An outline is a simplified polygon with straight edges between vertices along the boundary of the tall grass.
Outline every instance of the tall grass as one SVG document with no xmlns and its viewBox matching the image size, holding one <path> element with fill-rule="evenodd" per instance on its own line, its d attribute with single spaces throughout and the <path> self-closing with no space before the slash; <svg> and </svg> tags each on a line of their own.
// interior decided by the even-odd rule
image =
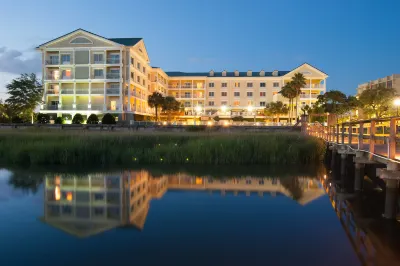
<svg viewBox="0 0 400 266">
<path fill-rule="evenodd" d="M 325 144 L 320 140 L 313 137 L 303 136 L 297 133 L 234 133 L 230 134 L 224 133 L 165 133 L 159 132 L 155 133 L 89 132 L 51 132 L 44 130 L 38 131 L 0 131 L 0 163 L 22 165 L 26 164 L 41 165 L 89 165 L 174 164 L 223 165 L 236 164 L 244 165 L 253 164 L 309 164 L 322 160 L 325 150 Z"/>
</svg>

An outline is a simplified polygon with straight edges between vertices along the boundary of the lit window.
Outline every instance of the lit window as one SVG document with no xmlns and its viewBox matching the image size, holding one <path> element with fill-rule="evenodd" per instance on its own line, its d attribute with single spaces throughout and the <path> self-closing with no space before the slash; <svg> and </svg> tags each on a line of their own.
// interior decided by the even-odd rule
<svg viewBox="0 0 400 266">
<path fill-rule="evenodd" d="M 240 106 L 240 101 L 234 101 L 233 105 L 236 106 Z"/>
<path fill-rule="evenodd" d="M 67 192 L 66 195 L 66 200 L 68 201 L 72 201 L 73 197 L 72 192 Z"/>
<path fill-rule="evenodd" d="M 235 87 L 240 87 L 240 82 L 235 82 Z"/>
<path fill-rule="evenodd" d="M 55 188 L 55 195 L 54 193 L 55 197 L 55 200 L 58 201 L 59 201 L 61 197 L 60 188 L 61 187 L 57 186 Z"/>
</svg>

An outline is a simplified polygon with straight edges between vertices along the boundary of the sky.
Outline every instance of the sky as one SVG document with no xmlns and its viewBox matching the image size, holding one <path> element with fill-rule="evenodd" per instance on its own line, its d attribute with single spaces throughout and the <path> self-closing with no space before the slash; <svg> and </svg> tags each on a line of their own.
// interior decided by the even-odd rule
<svg viewBox="0 0 400 266">
<path fill-rule="evenodd" d="M 40 73 L 41 65 L 39 54 L 34 47 L 79 28 L 84 29 L 105 37 L 143 37 L 153 66 L 158 66 L 167 71 L 220 71 L 224 70 L 255 71 L 291 70 L 306 62 L 320 69 L 329 75 L 327 82 L 327 90 L 340 90 L 348 94 L 356 94 L 356 85 L 395 73 L 400 74 L 400 0 L 388 0 L 240 0 L 121 0 L 114 2 L 107 0 L 71 0 L 54 5 L 54 0 L 15 0 L 1 2 L 0 13 L 0 98 L 6 99 L 5 85 L 22 73 L 31 72 Z"/>
</svg>

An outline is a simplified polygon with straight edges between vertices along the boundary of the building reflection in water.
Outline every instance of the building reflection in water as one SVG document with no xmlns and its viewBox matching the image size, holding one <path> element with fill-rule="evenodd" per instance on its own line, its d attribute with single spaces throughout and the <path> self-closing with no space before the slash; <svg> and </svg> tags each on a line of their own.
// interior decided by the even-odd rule
<svg viewBox="0 0 400 266">
<path fill-rule="evenodd" d="M 88 237 L 116 227 L 133 227 L 139 230 L 143 229 L 152 199 L 160 199 L 168 189 L 179 190 L 205 190 L 223 195 L 231 192 L 234 196 L 244 192 L 247 196 L 254 195 L 262 196 L 266 194 L 273 196 L 283 194 L 296 200 L 299 204 L 304 205 L 319 197 L 325 193 L 321 183 L 316 179 L 304 177 L 292 178 L 260 178 L 256 177 L 236 178 L 222 178 L 198 177 L 185 174 L 163 175 L 159 177 L 152 177 L 147 171 L 142 170 L 138 171 L 127 171 L 111 174 L 91 174 L 84 176 L 68 176 L 58 175 L 45 177 L 45 193 L 44 215 L 41 220 L 50 225 L 78 237 Z"/>
</svg>

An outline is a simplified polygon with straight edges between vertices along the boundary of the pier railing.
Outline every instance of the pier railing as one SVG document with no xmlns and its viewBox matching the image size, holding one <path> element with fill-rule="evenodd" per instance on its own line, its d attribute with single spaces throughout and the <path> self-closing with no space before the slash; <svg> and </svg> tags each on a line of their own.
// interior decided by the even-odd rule
<svg viewBox="0 0 400 266">
<path fill-rule="evenodd" d="M 355 121 L 339 123 L 334 125 L 325 126 L 319 123 L 309 124 L 307 127 L 307 134 L 322 138 L 327 141 L 332 143 L 348 145 L 355 149 L 365 151 L 371 154 L 376 154 L 392 160 L 400 159 L 400 153 L 397 152 L 398 132 L 400 117 L 389 117 L 391 118 L 374 119 Z"/>
</svg>

